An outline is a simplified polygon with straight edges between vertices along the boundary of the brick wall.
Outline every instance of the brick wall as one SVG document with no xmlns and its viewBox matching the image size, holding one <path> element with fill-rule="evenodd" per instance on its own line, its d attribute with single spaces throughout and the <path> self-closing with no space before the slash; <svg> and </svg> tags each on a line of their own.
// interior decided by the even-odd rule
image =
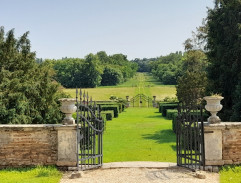
<svg viewBox="0 0 241 183">
<path fill-rule="evenodd" d="M 223 135 L 223 140 L 222 138 L 223 144 L 222 150 L 223 154 L 223 161 L 224 159 L 226 163 L 224 164 L 240 164 L 241 162 L 241 128 L 236 128 L 232 127 L 234 128 L 227 128 L 222 131 Z"/>
<path fill-rule="evenodd" d="M 205 161 L 206 165 L 215 165 L 236 164 L 240 164 L 241 162 L 241 122 L 222 122 L 218 124 L 214 124 L 206 125 L 204 127 L 205 151 Z"/>
<path fill-rule="evenodd" d="M 57 131 L 54 125 L 0 125 L 0 168 L 9 167 L 15 167 L 37 165 L 41 164 L 44 165 L 52 165 L 56 164 L 58 151 L 57 153 L 58 146 L 57 135 Z"/>
</svg>

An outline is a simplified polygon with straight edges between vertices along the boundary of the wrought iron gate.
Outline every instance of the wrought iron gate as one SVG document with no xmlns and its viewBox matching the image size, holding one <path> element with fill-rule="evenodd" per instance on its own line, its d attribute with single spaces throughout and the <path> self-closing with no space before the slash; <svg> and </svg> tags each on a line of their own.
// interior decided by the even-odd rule
<svg viewBox="0 0 241 183">
<path fill-rule="evenodd" d="M 134 97 L 130 99 L 130 107 L 151 107 L 152 105 L 152 98 L 147 96 L 143 94 L 139 94 Z"/>
<path fill-rule="evenodd" d="M 83 170 L 91 169 L 100 167 L 103 163 L 102 139 L 103 129 L 103 121 L 100 114 L 100 110 L 96 103 L 92 101 L 92 98 L 89 98 L 88 93 L 82 93 L 81 89 L 78 93 L 78 89 L 76 89 L 77 116 L 77 161 L 77 165 L 78 169 Z"/>
<path fill-rule="evenodd" d="M 203 119 L 203 108 L 200 104 L 200 106 L 186 106 L 182 104 L 179 104 L 177 122 L 176 133 L 177 141 L 176 139 L 177 149 L 177 165 L 180 166 L 186 167 L 194 170 L 196 169 L 200 169 L 205 167 L 205 159 L 204 142 Z"/>
</svg>

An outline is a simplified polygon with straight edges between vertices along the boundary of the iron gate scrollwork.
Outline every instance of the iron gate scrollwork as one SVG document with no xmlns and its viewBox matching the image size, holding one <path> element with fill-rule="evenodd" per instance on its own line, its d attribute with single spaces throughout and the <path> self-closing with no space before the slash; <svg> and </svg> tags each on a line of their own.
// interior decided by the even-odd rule
<svg viewBox="0 0 241 183">
<path fill-rule="evenodd" d="M 194 106 L 189 105 L 179 104 L 178 110 L 177 125 L 176 131 L 177 143 L 177 165 L 180 166 L 189 168 L 194 170 L 204 168 L 205 166 L 205 160 L 204 141 L 203 118 L 203 109 L 202 105 L 192 105 Z"/>
<path fill-rule="evenodd" d="M 143 94 L 139 94 L 134 97 L 130 99 L 130 107 L 148 107 L 152 106 L 152 98 L 147 96 Z"/>
<path fill-rule="evenodd" d="M 76 89 L 76 94 L 77 116 L 76 114 L 77 122 L 77 165 L 78 169 L 83 170 L 91 169 L 100 167 L 103 163 L 103 147 L 102 138 L 104 127 L 103 120 L 102 120 L 99 107 L 92 100 L 85 92 L 83 94 L 81 90 L 78 93 L 78 89 Z"/>
</svg>

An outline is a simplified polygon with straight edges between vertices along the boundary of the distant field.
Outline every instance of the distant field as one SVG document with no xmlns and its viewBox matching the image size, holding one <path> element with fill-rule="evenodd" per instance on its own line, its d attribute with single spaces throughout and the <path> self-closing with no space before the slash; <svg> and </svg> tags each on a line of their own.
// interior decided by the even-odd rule
<svg viewBox="0 0 241 183">
<path fill-rule="evenodd" d="M 96 88 L 83 88 L 83 90 L 89 93 L 89 95 L 93 97 L 93 100 L 109 100 L 110 96 L 113 95 L 121 98 L 125 98 L 127 96 L 133 97 L 139 93 L 143 93 L 148 96 L 152 97 L 153 96 L 157 96 L 157 100 L 160 100 L 168 96 L 171 97 L 175 97 L 176 91 L 176 89 L 174 85 L 163 85 L 154 78 L 149 74 L 145 73 L 137 73 L 133 78 L 122 84 L 115 86 L 109 86 L 103 87 L 103 86 Z M 75 97 L 75 89 L 64 89 L 64 93 L 65 92 L 71 95 L 71 97 Z"/>
<path fill-rule="evenodd" d="M 120 88 L 85 88 L 81 90 L 88 92 L 91 97 L 92 95 L 93 100 L 109 100 L 109 99 L 111 95 L 117 96 L 121 98 L 126 98 L 127 94 L 129 96 L 134 96 L 135 92 L 135 87 L 124 87 Z M 75 99 L 76 93 L 75 95 L 76 90 L 74 89 L 64 89 L 64 93 L 65 92 L 71 95 L 71 97 L 74 97 Z"/>
</svg>

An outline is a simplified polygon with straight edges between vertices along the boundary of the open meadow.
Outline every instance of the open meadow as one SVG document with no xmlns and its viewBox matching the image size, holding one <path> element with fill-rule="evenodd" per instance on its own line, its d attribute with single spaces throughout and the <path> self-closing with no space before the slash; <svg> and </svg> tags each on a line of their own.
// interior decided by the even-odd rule
<svg viewBox="0 0 241 183">
<path fill-rule="evenodd" d="M 89 95 L 93 97 L 93 100 L 109 100 L 109 99 L 111 95 L 116 96 L 120 98 L 124 98 L 125 99 L 127 95 L 131 98 L 140 93 L 142 93 L 150 97 L 155 96 L 156 96 L 158 101 L 168 96 L 171 97 L 175 97 L 176 91 L 176 89 L 174 85 L 163 85 L 155 79 L 152 75 L 145 73 L 137 73 L 134 77 L 126 82 L 116 86 L 111 86 L 92 88 L 83 88 L 83 91 L 85 91 L 89 93 Z M 71 97 L 75 98 L 75 95 L 76 89 L 64 89 L 64 92 L 69 94 L 72 96 Z"/>
</svg>

